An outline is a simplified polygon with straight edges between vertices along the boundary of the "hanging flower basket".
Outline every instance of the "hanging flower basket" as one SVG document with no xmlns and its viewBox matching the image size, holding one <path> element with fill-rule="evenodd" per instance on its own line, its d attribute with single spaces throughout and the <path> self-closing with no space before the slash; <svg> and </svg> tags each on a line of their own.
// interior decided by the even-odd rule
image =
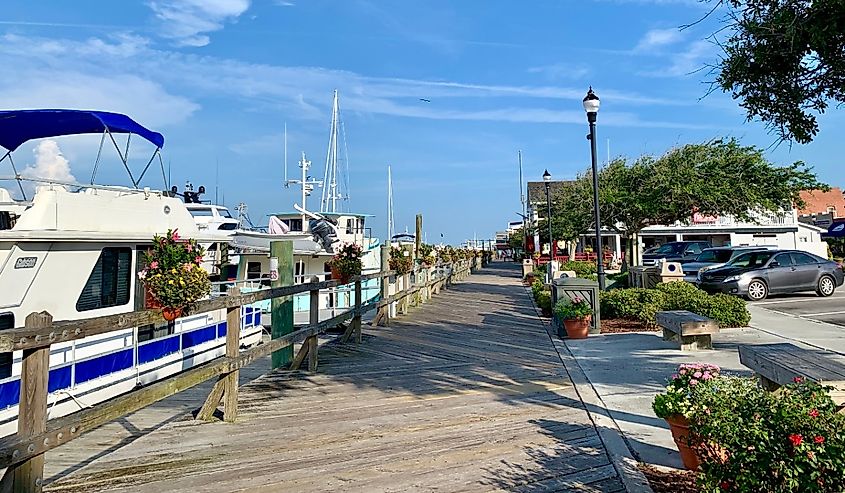
<svg viewBox="0 0 845 493">
<path fill-rule="evenodd" d="M 329 265 L 331 270 L 332 278 L 338 280 L 341 284 L 345 284 L 349 283 L 352 277 L 360 275 L 362 271 L 362 261 L 363 251 L 360 245 L 353 243 L 345 243 L 339 250 L 332 259 Z"/>
<path fill-rule="evenodd" d="M 145 305 L 149 308 L 161 308 L 164 318 L 171 321 L 179 317 L 186 306 L 209 294 L 211 286 L 207 272 L 200 266 L 204 252 L 194 239 L 181 239 L 176 230 L 169 230 L 165 236 L 156 235 L 153 239 L 153 248 L 145 254 L 146 268 L 138 273 L 138 277 L 145 285 Z"/>
</svg>

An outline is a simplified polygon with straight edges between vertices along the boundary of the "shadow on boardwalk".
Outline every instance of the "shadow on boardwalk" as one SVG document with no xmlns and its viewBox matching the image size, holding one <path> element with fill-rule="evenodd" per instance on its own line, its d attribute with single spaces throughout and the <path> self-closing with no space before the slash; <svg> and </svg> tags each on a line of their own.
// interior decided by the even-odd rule
<svg viewBox="0 0 845 493">
<path fill-rule="evenodd" d="M 620 491 L 624 490 L 593 425 L 524 290 L 518 284 L 518 265 L 495 264 L 384 328 L 368 328 L 362 345 L 332 343 L 321 347 L 319 372 L 315 374 L 272 372 L 241 388 L 239 423 L 232 424 L 185 421 L 171 423 L 49 485 L 51 491 L 436 491 Z"/>
</svg>

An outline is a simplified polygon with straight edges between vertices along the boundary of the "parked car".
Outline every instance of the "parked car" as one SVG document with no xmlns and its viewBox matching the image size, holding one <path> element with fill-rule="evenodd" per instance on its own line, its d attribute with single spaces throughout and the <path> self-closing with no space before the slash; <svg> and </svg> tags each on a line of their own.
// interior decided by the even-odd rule
<svg viewBox="0 0 845 493">
<path fill-rule="evenodd" d="M 694 261 L 699 254 L 705 249 L 711 247 L 710 243 L 703 241 L 682 241 L 666 243 L 658 247 L 647 250 L 643 255 L 642 264 L 645 266 L 655 266 L 660 260 L 680 262 L 689 262 Z"/>
<path fill-rule="evenodd" d="M 700 273 L 698 286 L 711 293 L 718 292 L 734 294 L 744 296 L 753 301 L 764 300 L 769 294 L 790 293 L 805 291 L 815 291 L 817 295 L 825 297 L 833 294 L 836 288 L 843 284 L 843 271 L 841 265 L 810 253 L 794 250 L 763 250 L 743 253 L 721 267 L 707 270 Z"/>
<path fill-rule="evenodd" d="M 731 260 L 742 254 L 750 251 L 763 250 L 768 249 L 767 247 L 755 246 L 738 246 L 736 247 L 726 246 L 724 247 L 716 247 L 704 249 L 693 262 L 684 263 L 682 266 L 685 277 L 684 280 L 691 283 L 696 284 L 698 280 L 698 276 L 699 272 L 723 266 Z"/>
</svg>

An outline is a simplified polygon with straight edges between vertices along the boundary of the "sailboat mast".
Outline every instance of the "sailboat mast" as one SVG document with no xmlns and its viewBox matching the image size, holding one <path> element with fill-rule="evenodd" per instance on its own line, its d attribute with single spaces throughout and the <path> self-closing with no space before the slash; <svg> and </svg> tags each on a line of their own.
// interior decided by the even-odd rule
<svg viewBox="0 0 845 493">
<path fill-rule="evenodd" d="M 308 162 L 306 161 L 305 152 L 302 152 L 302 158 L 300 163 L 302 171 L 301 174 L 301 201 L 303 210 L 307 210 L 306 202 L 307 198 L 307 174 Z M 306 231 L 306 216 L 304 213 L 301 215 L 302 223 L 302 231 Z"/>
<path fill-rule="evenodd" d="M 395 232 L 394 227 L 393 195 L 392 182 L 392 173 L 391 168 L 392 167 L 388 166 L 388 205 L 387 228 L 387 239 L 388 245 L 392 238 Z"/>
</svg>

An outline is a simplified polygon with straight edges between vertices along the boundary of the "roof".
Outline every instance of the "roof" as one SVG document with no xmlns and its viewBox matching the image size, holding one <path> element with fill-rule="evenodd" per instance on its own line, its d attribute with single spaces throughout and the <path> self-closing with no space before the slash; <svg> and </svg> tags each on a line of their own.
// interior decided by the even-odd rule
<svg viewBox="0 0 845 493">
<path fill-rule="evenodd" d="M 831 187 L 830 191 L 814 190 L 806 190 L 800 192 L 800 196 L 805 203 L 805 207 L 799 210 L 799 215 L 806 215 L 823 214 L 831 212 L 829 208 L 833 208 L 833 214 L 841 216 L 845 213 L 845 198 L 842 191 L 839 187 Z"/>
<path fill-rule="evenodd" d="M 14 151 L 22 144 L 33 139 L 70 135 L 108 132 L 115 133 L 129 133 L 139 135 L 161 149 L 164 144 L 164 138 L 162 134 L 149 130 L 125 115 L 116 113 L 84 110 L 41 109 L 39 110 L 22 110 L 0 111 L 0 145 L 10 151 Z"/>
<path fill-rule="evenodd" d="M 527 185 L 528 203 L 545 203 L 546 199 L 545 192 L 545 182 L 541 181 L 535 182 L 528 182 Z M 577 182 L 574 180 L 559 180 L 550 182 L 550 191 L 551 195 L 561 191 Z"/>
<path fill-rule="evenodd" d="M 324 216 L 341 216 L 364 217 L 376 217 L 371 214 L 358 213 L 346 212 L 316 212 L 315 210 L 314 214 L 318 214 Z M 273 213 L 270 215 L 279 216 L 293 216 L 300 217 L 304 214 L 302 212 L 294 211 L 287 212 L 281 212 Z"/>
</svg>

